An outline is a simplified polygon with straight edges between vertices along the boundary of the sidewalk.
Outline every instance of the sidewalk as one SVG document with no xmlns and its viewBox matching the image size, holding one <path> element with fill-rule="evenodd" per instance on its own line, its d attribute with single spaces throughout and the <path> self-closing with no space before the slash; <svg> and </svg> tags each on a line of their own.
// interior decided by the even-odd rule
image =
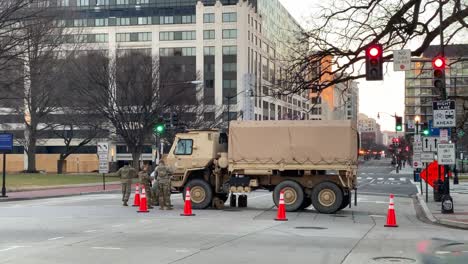
<svg viewBox="0 0 468 264">
<path fill-rule="evenodd" d="M 104 191 L 102 183 L 98 184 L 73 185 L 63 186 L 58 186 L 47 188 L 42 188 L 39 190 L 31 190 L 12 192 L 6 192 L 8 197 L 4 198 L 0 197 L 0 202 L 5 202 L 25 200 L 39 199 L 60 197 L 81 195 L 103 193 L 108 193 L 112 192 L 121 191 L 121 187 L 120 183 L 111 183 L 107 184 Z M 135 188 L 133 185 L 132 190 Z"/>
<path fill-rule="evenodd" d="M 468 229 L 468 182 L 462 182 L 458 185 L 453 185 L 453 178 L 450 183 L 450 194 L 453 199 L 454 207 L 454 214 L 441 214 L 441 202 L 434 202 L 433 195 L 433 190 L 429 184 L 428 189 L 428 203 L 425 202 L 426 193 L 425 192 L 425 183 L 423 180 L 423 189 L 424 193 L 422 196 L 419 191 L 417 197 L 422 207 L 423 211 L 425 215 L 431 222 L 453 227 L 465 229 Z M 419 190 L 419 183 L 416 183 Z"/>
</svg>

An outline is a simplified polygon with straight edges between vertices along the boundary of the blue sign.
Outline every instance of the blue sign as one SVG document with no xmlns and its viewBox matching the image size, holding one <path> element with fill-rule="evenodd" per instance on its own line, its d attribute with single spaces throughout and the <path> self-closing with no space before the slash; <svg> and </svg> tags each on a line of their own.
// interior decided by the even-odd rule
<svg viewBox="0 0 468 264">
<path fill-rule="evenodd" d="M 440 135 L 440 128 L 437 128 L 433 127 L 433 120 L 430 120 L 428 121 L 429 125 L 429 130 L 430 136 L 434 136 L 439 137 Z M 448 135 L 450 138 L 451 134 L 451 130 L 452 129 L 448 128 Z"/>
<path fill-rule="evenodd" d="M 13 134 L 9 133 L 0 133 L 0 151 L 12 151 L 13 147 Z"/>
</svg>

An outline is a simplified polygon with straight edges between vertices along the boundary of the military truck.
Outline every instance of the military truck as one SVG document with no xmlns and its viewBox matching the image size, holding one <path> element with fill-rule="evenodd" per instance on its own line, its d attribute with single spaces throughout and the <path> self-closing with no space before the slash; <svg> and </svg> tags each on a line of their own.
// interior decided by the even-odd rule
<svg viewBox="0 0 468 264">
<path fill-rule="evenodd" d="M 348 206 L 351 201 L 351 191 L 356 188 L 356 181 L 358 149 L 358 132 L 350 121 L 232 121 L 228 135 L 219 130 L 194 130 L 176 134 L 174 142 L 166 159 L 166 163 L 174 169 L 172 187 L 184 194 L 185 188 L 190 187 L 192 206 L 196 209 L 203 209 L 211 206 L 222 207 L 231 193 L 231 205 L 235 204 L 236 194 L 239 195 L 238 206 L 247 206 L 247 193 L 259 189 L 271 191 L 274 203 L 278 205 L 280 191 L 284 192 L 286 211 L 302 210 L 312 204 L 319 213 L 333 213 Z"/>
</svg>

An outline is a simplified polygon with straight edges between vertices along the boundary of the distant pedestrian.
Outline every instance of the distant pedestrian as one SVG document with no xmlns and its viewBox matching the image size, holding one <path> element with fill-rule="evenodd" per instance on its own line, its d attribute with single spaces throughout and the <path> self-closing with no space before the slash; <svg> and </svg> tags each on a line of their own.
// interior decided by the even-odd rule
<svg viewBox="0 0 468 264">
<path fill-rule="evenodd" d="M 151 209 L 153 208 L 152 205 L 154 203 L 153 200 L 154 199 L 152 195 L 151 184 L 150 176 L 148 173 L 148 166 L 144 166 L 142 170 L 138 173 L 138 175 L 140 182 L 140 187 L 145 189 L 146 194 L 148 203 L 149 204 L 148 208 Z"/>
<path fill-rule="evenodd" d="M 163 210 L 171 210 L 172 208 L 170 197 L 171 193 L 171 172 L 170 168 L 166 166 L 164 161 L 162 159 L 159 163 L 159 165 L 156 170 L 157 172 L 158 187 L 159 195 L 160 199 L 159 200 L 160 209 Z"/>
<path fill-rule="evenodd" d="M 136 170 L 133 168 L 129 166 L 129 162 L 125 160 L 124 165 L 124 166 L 117 171 L 116 176 L 117 176 L 121 178 L 122 191 L 122 198 L 123 206 L 128 206 L 128 201 L 131 193 L 131 189 L 132 179 L 136 177 Z"/>
</svg>

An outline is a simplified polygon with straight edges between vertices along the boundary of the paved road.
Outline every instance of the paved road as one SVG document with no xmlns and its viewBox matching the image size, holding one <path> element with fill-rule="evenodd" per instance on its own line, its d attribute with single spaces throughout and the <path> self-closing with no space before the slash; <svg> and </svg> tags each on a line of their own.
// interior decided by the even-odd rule
<svg viewBox="0 0 468 264">
<path fill-rule="evenodd" d="M 408 168 L 397 174 L 393 166 L 391 166 L 389 159 L 384 159 L 382 160 L 373 160 L 367 161 L 359 167 L 358 176 L 358 190 L 360 194 L 383 195 L 387 196 L 392 193 L 398 196 L 403 196 L 410 197 L 418 192 L 413 180 L 413 175 Z"/>
</svg>

